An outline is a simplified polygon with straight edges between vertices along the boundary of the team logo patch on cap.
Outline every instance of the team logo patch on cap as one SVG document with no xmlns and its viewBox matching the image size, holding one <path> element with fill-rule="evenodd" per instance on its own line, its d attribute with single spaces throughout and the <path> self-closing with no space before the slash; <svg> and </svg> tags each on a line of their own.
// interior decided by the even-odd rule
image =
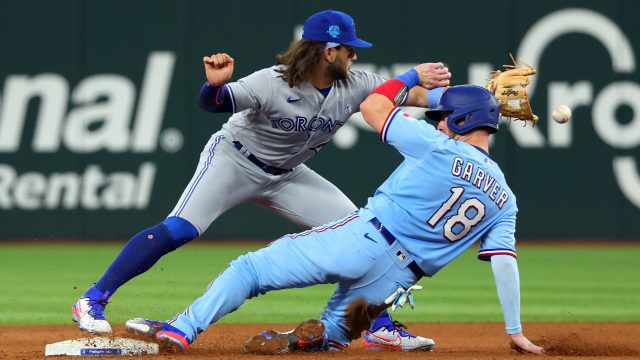
<svg viewBox="0 0 640 360">
<path fill-rule="evenodd" d="M 340 35 L 340 27 L 337 25 L 331 25 L 330 27 L 329 25 L 328 33 L 331 37 L 336 38 Z"/>
</svg>

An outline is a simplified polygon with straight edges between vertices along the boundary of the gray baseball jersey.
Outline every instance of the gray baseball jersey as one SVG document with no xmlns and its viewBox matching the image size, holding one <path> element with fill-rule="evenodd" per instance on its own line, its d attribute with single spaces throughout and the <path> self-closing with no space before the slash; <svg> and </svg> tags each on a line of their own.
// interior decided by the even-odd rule
<svg viewBox="0 0 640 360">
<path fill-rule="evenodd" d="M 326 98 L 308 82 L 292 88 L 282 79 L 274 66 L 254 73 L 236 82 L 225 85 L 232 96 L 234 115 L 223 125 L 222 130 L 214 134 L 202 151 L 197 169 L 170 216 L 178 216 L 191 222 L 201 235 L 215 219 L 228 209 L 246 201 L 251 201 L 271 209 L 277 213 L 303 226 L 310 227 L 326 223 L 352 212 L 357 208 L 338 188 L 302 163 L 314 155 L 328 143 L 331 137 L 353 113 L 359 111 L 359 105 L 373 89 L 385 80 L 380 76 L 362 71 L 351 71 L 347 79 L 336 81 Z M 294 169 L 281 175 L 273 175 L 265 172 L 234 147 L 232 141 L 238 141 L 252 154 L 266 164 L 283 169 Z"/>
<path fill-rule="evenodd" d="M 235 140 L 239 140 L 251 153 L 267 164 L 281 168 L 290 169 L 302 163 L 313 156 L 329 142 L 332 136 L 352 114 L 359 111 L 360 104 L 374 88 L 386 80 L 370 72 L 352 70 L 346 80 L 335 81 L 326 99 L 312 84 L 307 82 L 292 88 L 282 79 L 278 65 L 256 72 L 236 82 L 227 85 L 233 101 L 235 113 L 222 128 Z"/>
</svg>

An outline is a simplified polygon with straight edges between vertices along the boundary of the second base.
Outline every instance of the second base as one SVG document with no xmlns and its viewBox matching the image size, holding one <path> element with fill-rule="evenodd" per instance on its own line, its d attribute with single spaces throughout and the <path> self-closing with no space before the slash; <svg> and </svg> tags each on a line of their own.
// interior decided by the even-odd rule
<svg viewBox="0 0 640 360">
<path fill-rule="evenodd" d="M 160 348 L 158 344 L 133 339 L 123 338 L 115 338 L 93 337 L 91 338 L 83 338 L 72 340 L 68 340 L 46 345 L 45 350 L 45 356 L 63 355 L 80 356 L 128 356 L 151 355 L 158 354 Z"/>
</svg>

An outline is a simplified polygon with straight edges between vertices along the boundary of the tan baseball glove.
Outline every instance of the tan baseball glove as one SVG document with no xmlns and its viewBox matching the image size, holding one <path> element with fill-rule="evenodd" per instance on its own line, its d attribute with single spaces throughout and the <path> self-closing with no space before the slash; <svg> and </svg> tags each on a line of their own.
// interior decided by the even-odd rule
<svg viewBox="0 0 640 360">
<path fill-rule="evenodd" d="M 511 119 L 528 120 L 532 121 L 534 127 L 538 120 L 538 116 L 534 114 L 530 104 L 526 87 L 530 82 L 529 76 L 537 74 L 536 69 L 520 60 L 526 67 L 519 66 L 511 54 L 509 54 L 514 65 L 504 65 L 504 71 L 497 70 L 490 73 L 491 77 L 486 86 L 489 91 L 493 92 L 501 107 L 501 114 L 506 117 Z"/>
</svg>

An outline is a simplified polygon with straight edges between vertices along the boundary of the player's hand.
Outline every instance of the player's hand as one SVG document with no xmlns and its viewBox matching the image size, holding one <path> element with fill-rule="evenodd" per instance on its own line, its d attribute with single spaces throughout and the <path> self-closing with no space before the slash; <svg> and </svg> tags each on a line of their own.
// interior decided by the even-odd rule
<svg viewBox="0 0 640 360">
<path fill-rule="evenodd" d="M 444 66 L 444 64 L 440 62 L 436 63 L 427 63 L 419 64 L 413 68 L 418 72 L 420 79 L 421 83 L 420 85 L 428 90 L 439 87 L 445 87 L 450 85 L 451 74 L 448 68 Z"/>
<path fill-rule="evenodd" d="M 509 335 L 511 342 L 511 347 L 519 352 L 527 352 L 535 354 L 541 354 L 539 355 L 545 354 L 544 349 L 534 344 L 526 337 L 521 333 Z"/>
<path fill-rule="evenodd" d="M 203 57 L 203 61 L 207 79 L 210 85 L 222 85 L 230 80 L 234 69 L 234 59 L 226 53 L 219 53 Z"/>
</svg>

